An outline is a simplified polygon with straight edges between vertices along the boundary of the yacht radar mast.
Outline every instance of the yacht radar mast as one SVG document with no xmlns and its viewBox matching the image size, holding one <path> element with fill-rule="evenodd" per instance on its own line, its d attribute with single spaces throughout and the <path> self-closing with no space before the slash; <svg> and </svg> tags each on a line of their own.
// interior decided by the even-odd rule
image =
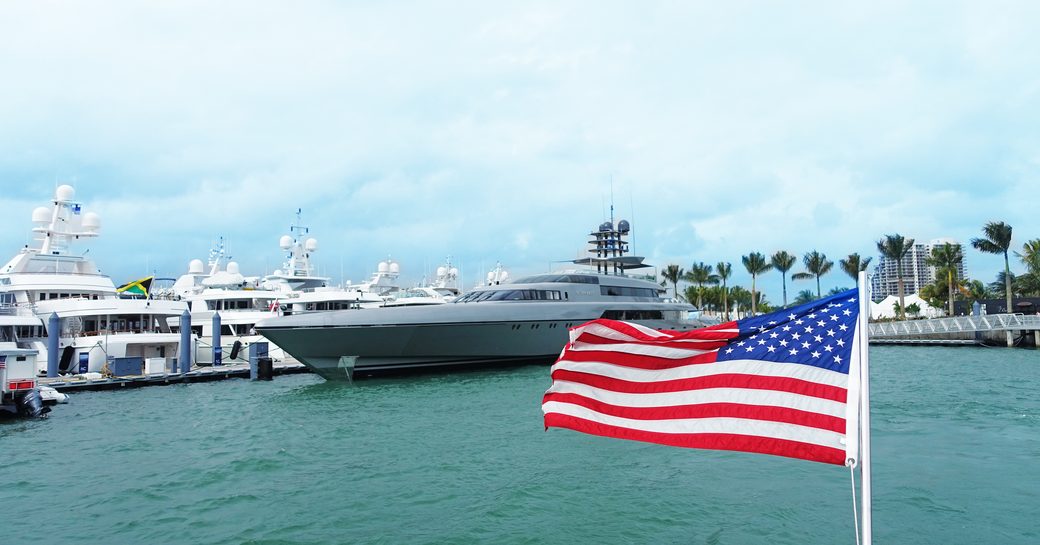
<svg viewBox="0 0 1040 545">
<path fill-rule="evenodd" d="M 309 228 L 301 225 L 302 209 L 298 209 L 296 215 L 296 222 L 290 226 L 291 235 L 283 236 L 280 241 L 280 247 L 284 250 L 288 251 L 287 260 L 283 265 L 286 276 L 294 277 L 310 277 L 313 273 L 313 268 L 309 259 L 311 253 L 318 250 L 317 240 L 313 238 L 304 239 L 303 235 L 309 234 Z"/>
<path fill-rule="evenodd" d="M 76 190 L 68 185 L 61 185 L 56 190 L 52 210 L 41 206 L 33 211 L 32 218 L 34 225 L 32 231 L 38 235 L 34 238 L 40 241 L 39 254 L 60 255 L 67 253 L 71 242 L 75 240 L 99 236 L 100 218 L 96 213 L 82 213 L 82 204 L 74 200 Z"/>
<path fill-rule="evenodd" d="M 611 220 L 601 224 L 598 229 L 590 234 L 593 239 L 589 240 L 591 257 L 574 260 L 573 263 L 592 266 L 596 267 L 598 273 L 605 274 L 623 275 L 627 269 L 647 268 L 651 266 L 643 263 L 643 257 L 626 255 L 629 251 L 629 243 L 623 238 L 631 233 L 630 223 L 626 220 L 621 220 L 615 225 L 613 221 L 613 207 L 611 204 Z"/>
</svg>

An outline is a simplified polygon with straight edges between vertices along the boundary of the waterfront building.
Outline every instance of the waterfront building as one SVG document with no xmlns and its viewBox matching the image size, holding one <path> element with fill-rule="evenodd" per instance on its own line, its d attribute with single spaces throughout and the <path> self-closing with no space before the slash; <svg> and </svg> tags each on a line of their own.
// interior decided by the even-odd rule
<svg viewBox="0 0 1040 545">
<path fill-rule="evenodd" d="M 961 247 L 964 258 L 958 266 L 956 273 L 958 279 L 965 277 L 966 255 L 963 245 L 958 241 L 948 238 L 938 238 L 926 243 L 916 243 L 902 260 L 904 289 L 904 295 L 916 294 L 926 285 L 936 281 L 936 268 L 926 264 L 926 260 L 931 254 L 932 248 L 948 244 Z M 888 259 L 880 255 L 871 280 L 871 298 L 876 302 L 880 301 L 891 295 L 898 295 L 898 270 L 896 260 Z"/>
</svg>

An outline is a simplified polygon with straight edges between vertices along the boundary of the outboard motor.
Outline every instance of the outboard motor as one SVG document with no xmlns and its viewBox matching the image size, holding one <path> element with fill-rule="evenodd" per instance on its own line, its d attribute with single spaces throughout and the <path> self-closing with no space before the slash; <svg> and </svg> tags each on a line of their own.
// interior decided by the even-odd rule
<svg viewBox="0 0 1040 545">
<path fill-rule="evenodd" d="M 48 407 L 44 407 L 39 389 L 34 388 L 26 392 L 18 401 L 19 410 L 21 415 L 36 418 L 43 418 L 52 410 Z"/>
</svg>

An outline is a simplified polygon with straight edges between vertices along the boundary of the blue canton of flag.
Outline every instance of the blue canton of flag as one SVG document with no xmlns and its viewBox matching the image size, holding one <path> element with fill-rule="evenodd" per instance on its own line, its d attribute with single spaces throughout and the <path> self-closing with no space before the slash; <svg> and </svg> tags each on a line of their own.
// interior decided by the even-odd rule
<svg viewBox="0 0 1040 545">
<path fill-rule="evenodd" d="M 855 289 L 839 294 L 803 305 L 761 316 L 744 319 L 737 322 L 740 332 L 738 338 L 731 340 L 729 345 L 719 351 L 718 361 L 747 359 L 803 364 L 848 374 L 858 314 L 858 295 Z"/>
</svg>

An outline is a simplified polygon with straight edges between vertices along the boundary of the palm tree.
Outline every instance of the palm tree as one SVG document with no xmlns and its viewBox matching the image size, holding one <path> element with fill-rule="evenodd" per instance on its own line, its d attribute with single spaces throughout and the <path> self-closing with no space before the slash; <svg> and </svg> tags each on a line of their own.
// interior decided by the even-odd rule
<svg viewBox="0 0 1040 545">
<path fill-rule="evenodd" d="M 954 315 L 954 286 L 957 267 L 963 260 L 963 257 L 960 245 L 955 245 L 946 243 L 941 246 L 932 247 L 931 255 L 925 261 L 926 264 L 936 268 L 936 276 L 946 276 L 946 280 L 948 291 L 949 317 Z"/>
<path fill-rule="evenodd" d="M 807 289 L 806 290 L 802 290 L 797 294 L 793 304 L 800 305 L 805 304 L 815 300 L 814 294 L 811 290 Z"/>
<path fill-rule="evenodd" d="M 817 285 L 817 298 L 823 297 L 820 284 L 820 277 L 829 272 L 832 268 L 835 262 L 827 260 L 826 255 L 814 250 L 804 255 L 803 259 L 803 263 L 807 270 L 806 272 L 797 273 L 791 277 L 794 279 L 807 279 L 815 277 Z"/>
<path fill-rule="evenodd" d="M 751 254 L 742 256 L 742 261 L 748 273 L 752 275 L 751 306 L 752 315 L 756 315 L 757 311 L 756 282 L 757 276 L 771 269 L 772 265 L 767 262 L 763 254 L 756 252 L 752 252 Z"/>
<path fill-rule="evenodd" d="M 797 259 L 796 256 L 792 255 L 782 249 L 771 256 L 771 263 L 773 267 L 780 272 L 782 276 L 783 296 L 783 306 L 787 307 L 786 275 L 787 273 L 795 263 Z"/>
<path fill-rule="evenodd" d="M 736 303 L 737 313 L 737 317 L 739 320 L 742 309 L 746 311 L 753 303 L 752 293 L 740 286 L 735 286 L 730 289 L 729 297 Z"/>
<path fill-rule="evenodd" d="M 982 281 L 976 279 L 968 281 L 965 286 L 966 294 L 974 301 L 985 299 L 988 297 L 986 286 Z"/>
<path fill-rule="evenodd" d="M 1027 268 L 1030 273 L 1035 274 L 1040 273 L 1040 239 L 1033 239 L 1023 244 L 1023 249 L 1022 254 L 1016 251 L 1015 254 Z"/>
<path fill-rule="evenodd" d="M 720 280 L 722 285 L 722 305 L 724 309 L 724 320 L 729 321 L 728 291 L 726 288 L 726 281 L 732 274 L 731 264 L 727 262 L 720 262 L 716 264 L 716 274 Z"/>
<path fill-rule="evenodd" d="M 902 260 L 912 248 L 914 244 L 914 239 L 908 239 L 897 233 L 892 235 L 885 235 L 885 237 L 877 242 L 877 247 L 882 256 L 886 258 L 895 260 L 897 264 L 897 278 L 899 302 L 899 312 L 901 320 L 905 318 L 903 267 Z"/>
<path fill-rule="evenodd" d="M 839 260 L 839 264 L 842 270 L 858 283 L 859 273 L 867 270 L 872 258 L 862 259 L 858 253 L 851 253 L 847 258 Z"/>
<path fill-rule="evenodd" d="M 696 284 L 696 305 L 699 309 L 702 305 L 704 284 L 713 284 L 718 283 L 718 277 L 712 273 L 712 267 L 704 262 L 693 263 L 691 268 L 683 278 L 688 282 Z"/>
<path fill-rule="evenodd" d="M 677 283 L 683 276 L 683 270 L 678 264 L 668 264 L 661 274 L 665 279 L 673 284 L 673 298 L 678 300 L 677 287 Z"/>
<path fill-rule="evenodd" d="M 1020 290 L 1026 294 L 1035 294 L 1040 293 L 1040 239 L 1033 239 L 1023 244 L 1023 249 L 1022 253 L 1016 252 L 1015 253 L 1026 267 L 1028 271 L 1020 277 Z"/>
<path fill-rule="evenodd" d="M 985 238 L 974 238 L 970 241 L 973 247 L 985 253 L 998 254 L 1003 254 L 1005 265 L 1005 276 L 1006 312 L 1012 312 L 1012 299 L 1011 276 L 1008 257 L 1008 251 L 1011 245 L 1012 233 L 1012 227 L 1003 222 L 988 222 L 983 229 Z"/>
</svg>

